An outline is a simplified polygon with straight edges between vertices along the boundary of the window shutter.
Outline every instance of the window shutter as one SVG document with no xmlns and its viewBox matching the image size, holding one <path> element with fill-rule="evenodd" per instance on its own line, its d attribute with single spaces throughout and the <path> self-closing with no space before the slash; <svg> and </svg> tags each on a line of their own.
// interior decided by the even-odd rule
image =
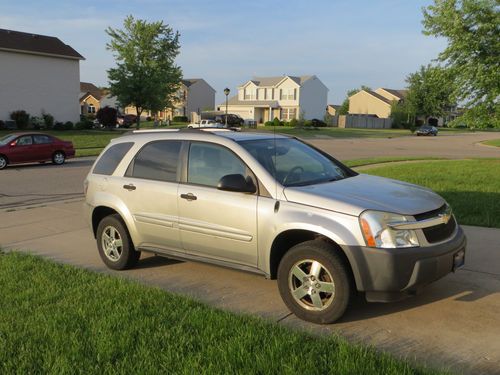
<svg viewBox="0 0 500 375">
<path fill-rule="evenodd" d="M 282 97 L 282 89 L 280 89 L 279 92 L 279 98 L 281 101 Z"/>
<path fill-rule="evenodd" d="M 295 87 L 294 92 L 294 100 L 298 99 L 297 98 L 297 90 Z"/>
</svg>

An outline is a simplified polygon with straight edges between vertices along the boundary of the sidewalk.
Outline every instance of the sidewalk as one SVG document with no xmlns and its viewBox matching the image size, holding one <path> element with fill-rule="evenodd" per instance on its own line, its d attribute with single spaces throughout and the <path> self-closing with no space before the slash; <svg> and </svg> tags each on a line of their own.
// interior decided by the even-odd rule
<svg viewBox="0 0 500 375">
<path fill-rule="evenodd" d="M 94 240 L 81 215 L 81 201 L 55 204 L 43 207 L 0 213 L 0 246 L 5 249 L 29 251 L 61 262 L 83 267 L 96 271 L 128 277 L 150 285 L 158 286 L 168 291 L 190 296 L 219 308 L 253 314 L 293 327 L 297 327 L 319 334 L 340 334 L 352 341 L 368 344 L 422 364 L 473 374 L 489 374 L 500 373 L 500 229 L 463 226 L 469 240 L 465 268 L 427 287 L 421 295 L 401 302 L 389 304 L 369 304 L 358 299 L 341 321 L 333 325 L 321 326 L 304 322 L 291 315 L 282 302 L 275 281 L 270 281 L 256 275 L 198 263 L 176 261 L 144 254 L 137 269 L 119 272 L 107 270 L 99 258 Z"/>
</svg>

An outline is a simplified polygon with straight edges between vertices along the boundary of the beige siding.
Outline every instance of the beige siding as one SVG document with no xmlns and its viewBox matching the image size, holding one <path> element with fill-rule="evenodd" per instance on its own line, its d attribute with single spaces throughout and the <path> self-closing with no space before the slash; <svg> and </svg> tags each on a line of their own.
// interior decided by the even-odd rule
<svg viewBox="0 0 500 375">
<path fill-rule="evenodd" d="M 79 67 L 79 60 L 43 56 L 12 52 L 0 51 L 0 120 L 8 120 L 11 112 L 15 110 L 24 110 L 33 116 L 40 116 L 42 111 L 52 114 L 56 121 L 67 121 L 78 122 L 80 110 L 79 103 L 80 86 Z"/>
<path fill-rule="evenodd" d="M 391 111 L 391 105 L 377 98 L 363 90 L 349 97 L 349 114 L 377 115 L 380 118 L 389 118 Z"/>
</svg>

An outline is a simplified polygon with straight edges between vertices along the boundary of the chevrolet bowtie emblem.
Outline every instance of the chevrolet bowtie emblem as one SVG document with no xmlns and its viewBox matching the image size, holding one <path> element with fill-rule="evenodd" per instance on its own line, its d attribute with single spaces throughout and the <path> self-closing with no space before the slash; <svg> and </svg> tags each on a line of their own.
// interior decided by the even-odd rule
<svg viewBox="0 0 500 375">
<path fill-rule="evenodd" d="M 440 214 L 439 213 L 439 217 L 441 217 L 443 221 L 444 224 L 447 224 L 449 221 L 451 217 L 451 214 L 447 212 L 448 213 Z"/>
</svg>

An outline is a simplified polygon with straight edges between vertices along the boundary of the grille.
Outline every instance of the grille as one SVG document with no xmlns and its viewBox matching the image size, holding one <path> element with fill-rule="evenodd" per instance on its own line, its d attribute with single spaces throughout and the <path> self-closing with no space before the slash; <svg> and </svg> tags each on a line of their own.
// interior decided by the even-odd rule
<svg viewBox="0 0 500 375">
<path fill-rule="evenodd" d="M 457 224 L 453 216 L 452 216 L 446 225 L 445 223 L 422 229 L 426 239 L 430 243 L 434 243 L 446 240 L 454 233 Z M 420 214 L 414 216 L 417 221 L 428 219 L 438 216 L 440 213 L 444 213 L 446 206 L 444 205 L 438 209 Z"/>
</svg>

